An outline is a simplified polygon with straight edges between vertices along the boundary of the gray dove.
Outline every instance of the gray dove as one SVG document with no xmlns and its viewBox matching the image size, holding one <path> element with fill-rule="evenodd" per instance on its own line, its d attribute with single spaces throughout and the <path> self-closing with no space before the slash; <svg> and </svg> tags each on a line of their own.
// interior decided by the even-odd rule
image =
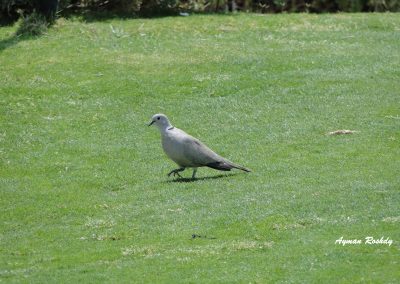
<svg viewBox="0 0 400 284">
<path fill-rule="evenodd" d="M 200 141 L 182 130 L 171 125 L 166 115 L 162 114 L 155 114 L 152 119 L 149 125 L 150 126 L 154 124 L 159 128 L 161 135 L 163 149 L 167 156 L 175 162 L 180 167 L 168 173 L 168 177 L 172 174 L 181 177 L 179 173 L 187 168 L 193 168 L 192 180 L 193 178 L 194 180 L 198 167 L 204 167 L 204 166 L 223 171 L 229 171 L 234 168 L 239 169 L 246 172 L 250 172 L 250 170 L 244 167 L 235 164 L 217 154 Z"/>
</svg>

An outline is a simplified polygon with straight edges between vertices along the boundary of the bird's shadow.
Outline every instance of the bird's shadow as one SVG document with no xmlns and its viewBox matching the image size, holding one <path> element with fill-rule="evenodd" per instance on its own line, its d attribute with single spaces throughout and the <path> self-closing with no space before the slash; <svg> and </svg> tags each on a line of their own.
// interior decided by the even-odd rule
<svg viewBox="0 0 400 284">
<path fill-rule="evenodd" d="M 179 178 L 171 180 L 164 181 L 164 183 L 189 183 L 204 180 L 211 180 L 223 178 L 227 178 L 233 176 L 238 175 L 238 173 L 232 173 L 230 174 L 221 174 L 214 176 L 209 176 L 197 178 Z"/>
</svg>

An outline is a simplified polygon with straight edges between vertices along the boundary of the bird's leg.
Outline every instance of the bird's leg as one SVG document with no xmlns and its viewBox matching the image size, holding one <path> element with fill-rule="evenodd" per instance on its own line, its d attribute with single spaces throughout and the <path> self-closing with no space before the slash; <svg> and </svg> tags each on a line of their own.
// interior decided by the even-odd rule
<svg viewBox="0 0 400 284">
<path fill-rule="evenodd" d="M 182 167 L 182 168 L 175 169 L 168 173 L 168 178 L 172 173 L 174 177 L 176 175 L 177 175 L 182 178 L 182 176 L 178 173 L 185 170 L 186 169 Z"/>
<path fill-rule="evenodd" d="M 195 179 L 196 171 L 197 173 L 197 168 L 193 168 L 192 180 L 193 179 Z"/>
</svg>

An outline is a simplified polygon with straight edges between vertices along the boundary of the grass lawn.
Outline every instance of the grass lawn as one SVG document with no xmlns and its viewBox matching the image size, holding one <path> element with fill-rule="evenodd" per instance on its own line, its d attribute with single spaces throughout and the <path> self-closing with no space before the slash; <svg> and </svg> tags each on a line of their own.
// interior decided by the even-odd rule
<svg viewBox="0 0 400 284">
<path fill-rule="evenodd" d="M 365 282 L 396 283 L 400 277 L 400 14 L 272 15 L 239 15 L 197 16 L 152 19 L 112 20 L 90 23 L 61 19 L 45 35 L 35 38 L 17 38 L 13 36 L 17 26 L 0 28 L 0 282 L 58 283 L 97 282 L 122 283 L 136 282 L 193 283 L 253 282 L 324 283 L 329 282 L 352 283 Z M 238 171 L 226 173 L 200 167 L 196 181 L 177 182 L 165 175 L 177 166 L 162 153 L 158 129 L 146 125 L 154 113 L 166 113 L 174 125 L 197 137 L 221 155 L 253 170 L 248 174 Z M 366 236 L 393 240 L 393 245 L 363 243 Z M 335 242 L 338 238 L 362 240 L 362 244 L 344 246 Z M 339 128 L 358 131 L 350 135 L 326 135 Z M 188 178 L 192 172 L 188 170 L 182 174 Z"/>
</svg>

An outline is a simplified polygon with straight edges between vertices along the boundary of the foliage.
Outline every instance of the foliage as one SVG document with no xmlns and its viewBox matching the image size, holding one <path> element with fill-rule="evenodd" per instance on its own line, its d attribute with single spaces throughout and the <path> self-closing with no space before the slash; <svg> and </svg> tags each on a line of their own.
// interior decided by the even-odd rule
<svg viewBox="0 0 400 284">
<path fill-rule="evenodd" d="M 144 16 L 154 16 L 161 15 L 176 14 L 178 10 L 179 4 L 179 0 L 143 0 L 142 4 L 140 8 L 140 14 Z"/>
<path fill-rule="evenodd" d="M 102 11 L 118 12 L 123 13 L 135 13 L 139 11 L 143 0 L 115 0 L 111 1 L 105 0 L 60 0 L 59 6 L 61 10 L 72 11 L 93 11 L 97 12 Z"/>
<path fill-rule="evenodd" d="M 23 17 L 35 12 L 35 13 L 43 15 L 49 23 L 53 23 L 57 9 L 58 4 L 58 0 L 1 0 L 0 5 L 0 13 L 1 19 L 0 23 L 4 24 L 4 23 L 16 21 L 19 17 Z"/>
<path fill-rule="evenodd" d="M 230 0 L 59 0 L 59 13 L 65 15 L 73 13 L 97 13 L 102 12 L 113 13 L 121 15 L 131 15 L 152 16 L 178 14 L 178 12 L 216 12 L 236 10 L 260 12 L 265 13 L 296 12 L 313 12 L 317 13 L 328 12 L 351 12 L 374 11 L 380 12 L 387 11 L 400 11 L 400 0 L 238 0 L 234 1 Z M 9 20 L 17 20 L 20 14 L 28 14 L 36 10 L 45 15 L 47 19 L 52 19 L 58 0 L 1 0 L 0 13 L 3 22 Z"/>
<path fill-rule="evenodd" d="M 35 0 L 0 0 L 0 23 L 6 23 L 8 22 L 17 20 L 21 15 L 25 11 L 29 13 L 33 12 L 35 5 Z"/>
<path fill-rule="evenodd" d="M 371 11 L 381 12 L 388 11 L 400 11 L 400 1 L 398 0 L 368 0 L 368 5 Z"/>
<path fill-rule="evenodd" d="M 379 12 L 386 11 L 400 11 L 400 1 L 396 0 L 254 0 L 252 7 L 253 11 L 266 12 L 313 12 L 317 13 L 330 12 L 358 12 L 375 11 Z"/>
<path fill-rule="evenodd" d="M 21 22 L 16 33 L 18 35 L 31 36 L 35 36 L 40 35 L 46 32 L 49 24 L 46 18 L 42 15 L 35 12 L 34 12 L 29 15 L 25 16 L 22 17 Z"/>
</svg>

